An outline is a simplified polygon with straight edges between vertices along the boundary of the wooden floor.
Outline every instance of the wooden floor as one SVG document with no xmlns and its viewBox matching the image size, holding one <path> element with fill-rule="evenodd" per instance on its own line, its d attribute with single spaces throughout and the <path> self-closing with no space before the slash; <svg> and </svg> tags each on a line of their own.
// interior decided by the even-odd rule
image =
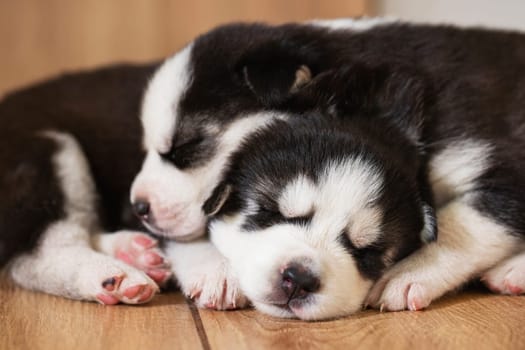
<svg viewBox="0 0 525 350">
<path fill-rule="evenodd" d="M 179 294 L 174 292 L 160 295 L 147 305 L 139 306 L 103 306 L 93 303 L 73 301 L 19 289 L 4 278 L 0 278 L 0 349 L 77 349 L 127 349 L 155 350 L 168 349 L 360 349 L 525 349 L 525 297 L 494 296 L 482 291 L 470 291 L 436 302 L 430 309 L 420 312 L 381 313 L 371 310 L 340 320 L 308 323 L 294 320 L 285 320 L 268 317 L 253 310 L 222 312 L 198 310 Z"/>
</svg>

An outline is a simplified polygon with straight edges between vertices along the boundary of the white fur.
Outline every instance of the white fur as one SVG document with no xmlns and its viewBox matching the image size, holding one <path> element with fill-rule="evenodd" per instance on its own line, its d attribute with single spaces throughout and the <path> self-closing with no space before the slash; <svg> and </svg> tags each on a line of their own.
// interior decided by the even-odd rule
<svg viewBox="0 0 525 350">
<path fill-rule="evenodd" d="M 487 286 L 496 292 L 513 295 L 525 293 L 525 251 L 523 251 L 500 263 L 488 271 L 484 273 L 482 279 Z"/>
<path fill-rule="evenodd" d="M 460 200 L 453 201 L 438 212 L 438 226 L 440 230 L 437 241 L 427 245 L 393 267 L 374 287 L 370 294 L 369 302 L 373 305 L 380 306 L 390 310 L 402 310 L 408 308 L 412 310 L 417 310 L 428 306 L 431 301 L 459 287 L 464 283 L 477 276 L 492 266 L 524 248 L 517 237 L 510 235 L 508 229 L 496 223 L 472 208 L 471 203 L 475 198 L 464 197 Z"/>
<path fill-rule="evenodd" d="M 332 225 L 334 231 L 345 227 L 350 235 L 350 240 L 358 246 L 364 246 L 376 239 L 380 233 L 379 228 L 382 217 L 382 213 L 374 205 L 381 192 L 383 182 L 380 169 L 376 168 L 357 157 L 338 164 L 332 164 L 326 167 L 324 176 L 320 178 L 318 197 L 316 204 L 317 210 L 313 222 L 319 221 L 321 226 L 326 228 Z"/>
<path fill-rule="evenodd" d="M 380 222 L 365 223 L 361 220 L 379 220 L 380 216 L 368 214 L 382 186 L 381 172 L 359 158 L 355 158 L 339 163 L 332 163 L 327 166 L 319 182 L 315 184 L 301 176 L 291 181 L 279 199 L 280 207 L 291 213 L 303 213 L 312 208 L 312 222 L 306 226 L 287 224 L 278 224 L 256 232 L 244 233 L 242 227 L 246 213 L 242 213 L 213 222 L 210 228 L 212 240 L 220 251 L 230 260 L 234 273 L 238 276 L 242 289 L 246 295 L 259 310 L 272 315 L 282 317 L 296 317 L 309 320 L 340 316 L 358 311 L 372 282 L 360 276 L 355 262 L 338 240 L 339 235 L 350 225 L 356 230 L 364 229 L 372 234 L 373 239 L 377 238 L 376 229 Z M 321 289 L 309 296 L 309 302 L 299 307 L 288 310 L 272 305 L 273 299 L 280 290 L 282 270 L 291 262 L 306 262 L 307 268 L 319 277 L 321 282 Z M 364 239 L 364 234 L 353 232 L 350 239 Z M 300 199 L 305 199 L 307 204 L 293 202 Z"/>
<path fill-rule="evenodd" d="M 68 134 L 51 131 L 43 132 L 43 136 L 53 139 L 60 147 L 60 151 L 55 154 L 53 161 L 56 175 L 60 180 L 62 190 L 64 195 L 66 216 L 68 221 L 74 222 L 87 228 L 93 230 L 98 228 L 98 219 L 94 210 L 96 198 L 96 190 L 87 161 L 82 152 L 79 145 L 73 137 Z"/>
<path fill-rule="evenodd" d="M 221 310 L 225 309 L 240 308 L 246 306 L 248 302 L 239 288 L 239 284 L 237 278 L 231 270 L 229 263 L 209 241 L 204 240 L 186 243 L 169 242 L 165 249 L 182 292 L 188 297 L 194 300 L 198 307 L 206 307 Z"/>
<path fill-rule="evenodd" d="M 462 141 L 458 141 L 449 145 L 442 151 L 430 159 L 429 170 L 429 177 L 437 205 L 440 206 L 459 195 L 467 192 L 475 186 L 475 181 L 487 168 L 490 164 L 491 146 L 480 141 L 469 139 Z"/>
<path fill-rule="evenodd" d="M 156 222 L 154 227 L 150 227 L 151 231 L 171 237 L 184 238 L 191 238 L 203 234 L 207 218 L 201 208 L 221 179 L 231 153 L 235 151 L 246 137 L 276 118 L 284 118 L 283 114 L 261 113 L 247 116 L 231 123 L 221 135 L 214 157 L 208 162 L 200 167 L 182 170 L 178 169 L 168 162 L 162 159 L 156 150 L 150 150 L 140 172 L 133 183 L 131 191 L 131 200 L 142 199 L 147 199 Z"/>
<path fill-rule="evenodd" d="M 286 186 L 284 190 L 283 190 L 279 199 L 279 210 L 285 217 L 289 218 L 300 217 L 312 214 L 314 207 L 315 198 L 317 194 L 317 189 L 310 179 L 303 175 L 301 175 Z"/>
<path fill-rule="evenodd" d="M 144 132 L 144 145 L 147 150 L 155 149 L 157 152 L 164 153 L 169 151 L 171 147 L 172 139 L 177 121 L 177 117 L 176 108 L 181 97 L 186 90 L 191 80 L 190 56 L 192 45 L 190 44 L 178 53 L 165 61 L 157 71 L 150 82 L 146 91 L 143 102 L 141 116 Z"/>
<path fill-rule="evenodd" d="M 388 17 L 380 17 L 372 18 L 364 17 L 362 18 L 344 18 L 328 20 L 315 20 L 308 22 L 313 25 L 328 28 L 332 30 L 344 30 L 365 31 L 380 25 L 392 23 L 398 21 L 394 18 Z"/>
<path fill-rule="evenodd" d="M 10 266 L 10 273 L 14 280 L 23 287 L 75 299 L 96 300 L 96 294 L 103 293 L 102 282 L 108 278 L 115 276 L 126 276 L 119 287 L 123 290 L 137 284 L 150 286 L 153 290 L 157 290 L 155 283 L 141 272 L 112 258 L 96 252 L 90 246 L 89 234 L 98 227 L 95 206 L 95 187 L 90 175 L 88 164 L 74 138 L 66 134 L 55 132 L 47 132 L 43 135 L 52 139 L 61 147 L 52 160 L 64 195 L 64 207 L 66 214 L 63 219 L 48 226 L 34 251 L 15 258 Z M 129 303 L 137 303 L 138 299 L 127 299 L 120 295 L 121 301 Z"/>
</svg>

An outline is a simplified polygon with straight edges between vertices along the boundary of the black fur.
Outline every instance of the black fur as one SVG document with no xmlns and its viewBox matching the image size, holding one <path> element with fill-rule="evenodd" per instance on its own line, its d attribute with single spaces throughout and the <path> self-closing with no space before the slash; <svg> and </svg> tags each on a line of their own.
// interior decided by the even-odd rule
<svg viewBox="0 0 525 350">
<path fill-rule="evenodd" d="M 277 121 L 249 138 L 232 158 L 230 170 L 227 174 L 225 183 L 232 187 L 232 193 L 217 216 L 230 215 L 247 208 L 247 199 L 253 199 L 259 207 L 256 213 L 247 216 L 243 228 L 247 233 L 281 223 L 290 223 L 298 225 L 308 225 L 314 213 L 295 218 L 286 218 L 279 210 L 277 201 L 283 188 L 292 180 L 301 174 L 310 178 L 314 183 L 318 182 L 324 168 L 333 161 L 337 162 L 358 157 L 363 159 L 386 180 L 377 205 L 384 214 L 381 230 L 383 234 L 380 239 L 369 246 L 357 249 L 346 239 L 340 241 L 357 260 L 359 269 L 364 276 L 373 279 L 378 278 L 387 266 L 384 261 L 385 252 L 393 248 L 396 252 L 392 257 L 392 263 L 406 256 L 421 245 L 420 233 L 423 227 L 423 200 L 420 194 L 416 167 L 406 168 L 399 172 L 399 164 L 395 161 L 403 154 L 415 154 L 417 158 L 417 149 L 407 143 L 402 147 L 397 148 L 398 154 L 389 151 L 387 158 L 383 149 L 388 144 L 389 128 L 375 128 L 378 115 L 355 115 L 343 124 L 328 120 L 322 115 L 314 114 L 303 118 L 293 118 L 289 121 Z"/>
<path fill-rule="evenodd" d="M 251 112 L 270 110 L 288 111 L 301 116 L 323 107 L 325 116 L 339 116 L 368 104 L 367 96 L 378 88 L 369 81 L 382 81 L 378 77 L 386 75 L 379 67 L 401 66 L 387 91 L 408 103 L 399 105 L 400 110 L 394 111 L 380 102 L 371 103 L 369 108 L 386 110 L 415 117 L 393 121 L 397 126 L 420 151 L 416 166 L 420 169 L 419 177 L 424 180 L 427 176 L 426 164 L 429 158 L 455 141 L 474 139 L 494 145 L 493 163 L 480 180 L 477 208 L 522 236 L 525 229 L 524 222 L 518 213 L 523 212 L 525 193 L 522 187 L 525 135 L 525 35 L 515 32 L 395 23 L 389 23 L 365 31 L 335 30 L 310 25 L 290 24 L 274 27 L 261 24 L 233 24 L 220 27 L 198 38 L 193 45 L 191 56 L 192 80 L 178 107 L 179 132 L 191 126 L 193 117 L 207 115 L 224 125 Z M 307 65 L 312 73 L 312 81 L 297 92 L 290 88 L 295 71 L 302 65 Z M 410 103 L 413 96 L 403 93 L 404 88 L 421 84 L 422 80 L 425 87 L 421 100 L 428 105 L 423 116 L 419 104 Z M 399 156 L 407 167 L 414 167 L 414 158 Z M 432 203 L 432 193 L 428 187 L 423 189 L 425 201 Z M 392 135 L 386 148 L 397 147 L 397 135 Z M 377 76 L 370 79 L 351 79 L 355 77 L 365 77 L 372 72 Z M 341 86 L 346 95 L 342 97 L 334 86 Z M 335 109 L 329 109 L 332 101 L 339 101 Z M 384 127 L 381 120 L 375 127 Z M 375 67 L 371 72 L 365 67 Z"/>
<path fill-rule="evenodd" d="M 41 131 L 52 130 L 71 133 L 80 144 L 89 162 L 99 195 L 99 213 L 104 229 L 111 230 L 126 227 L 138 227 L 139 223 L 131 213 L 129 202 L 129 187 L 140 166 L 143 156 L 140 148 L 141 138 L 139 111 L 141 96 L 155 65 L 142 66 L 116 66 L 91 72 L 67 75 L 6 96 L 0 103 L 0 192 L 2 196 L 0 203 L 0 264 L 4 264 L 12 257 L 20 252 L 31 249 L 46 226 L 64 215 L 62 192 L 51 161 L 57 146 L 54 142 L 40 135 Z"/>
</svg>

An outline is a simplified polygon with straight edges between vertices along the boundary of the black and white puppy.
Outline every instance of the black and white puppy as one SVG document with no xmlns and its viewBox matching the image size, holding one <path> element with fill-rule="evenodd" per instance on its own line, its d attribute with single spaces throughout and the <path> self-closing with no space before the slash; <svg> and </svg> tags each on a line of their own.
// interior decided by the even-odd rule
<svg viewBox="0 0 525 350">
<path fill-rule="evenodd" d="M 206 205 L 230 165 L 229 156 L 255 131 L 273 121 L 316 109 L 317 96 L 330 104 L 332 96 L 315 87 L 340 68 L 355 60 L 374 66 L 403 63 L 425 77 L 434 91 L 429 98 L 432 102 L 419 135 L 411 123 L 405 126 L 414 142 L 418 142 L 426 154 L 427 174 L 433 189 L 440 187 L 435 193 L 443 221 L 454 227 L 454 214 L 463 217 L 461 225 L 466 233 L 478 231 L 479 225 L 488 227 L 491 222 L 494 230 L 512 232 L 508 237 L 523 237 L 523 227 L 520 215 L 522 203 L 520 190 L 523 132 L 525 69 L 525 35 L 519 33 L 438 26 L 415 25 L 396 22 L 339 20 L 275 26 L 256 24 L 237 24 L 220 27 L 200 37 L 163 64 L 153 77 L 146 92 L 141 116 L 145 135 L 146 161 L 133 186 L 131 197 L 144 221 L 154 232 L 177 238 L 190 238 L 202 234 L 212 206 Z M 200 306 L 222 300 L 224 279 L 230 287 L 226 264 L 212 246 L 201 243 L 202 252 L 184 253 L 175 249 L 170 255 L 182 288 L 187 295 L 201 295 Z M 392 309 L 421 306 L 479 272 L 499 263 L 503 249 L 493 256 L 472 248 L 476 257 L 456 270 L 462 272 L 462 278 L 436 279 L 419 303 L 399 299 L 409 290 L 403 285 L 386 289 L 384 305 Z M 521 293 L 524 289 L 523 254 L 486 275 L 487 284 L 503 292 Z M 215 256 L 219 262 L 204 265 L 201 256 Z M 358 92 L 367 80 L 359 80 L 352 88 Z M 326 115 L 338 115 L 328 107 Z M 461 215 L 448 208 L 458 206 Z M 453 231 L 443 224 L 443 232 Z M 221 266 L 218 271 L 208 266 Z"/>
<path fill-rule="evenodd" d="M 0 205 L 0 255 L 2 264 L 9 261 L 12 275 L 22 286 L 69 297 L 113 303 L 118 301 L 137 302 L 148 300 L 155 290 L 153 282 L 143 272 L 94 251 L 120 256 L 161 281 L 167 277 L 165 266 L 152 241 L 136 233 L 124 232 L 111 236 L 92 234 L 132 227 L 125 197 L 133 175 L 140 167 L 141 151 L 138 145 L 140 131 L 134 116 L 140 113 L 144 132 L 143 144 L 147 150 L 146 160 L 134 182 L 131 195 L 135 211 L 154 232 L 173 238 L 188 239 L 203 234 L 208 217 L 216 203 L 210 200 L 228 168 L 230 156 L 255 131 L 277 119 L 284 119 L 317 108 L 316 103 L 299 97 L 349 61 L 359 60 L 375 65 L 401 61 L 424 73 L 436 89 L 433 113 L 446 118 L 422 133 L 436 159 L 446 162 L 458 158 L 481 169 L 497 161 L 509 167 L 507 174 L 515 172 L 521 158 L 510 154 L 502 144 L 518 147 L 520 138 L 520 121 L 523 114 L 524 36 L 516 33 L 412 25 L 368 20 L 360 21 L 340 20 L 273 27 L 262 25 L 232 25 L 219 28 L 201 37 L 161 65 L 150 80 L 140 111 L 140 95 L 156 66 L 104 70 L 95 74 L 70 76 L 7 96 L 0 105 L 2 119 L 0 156 L 1 188 L 4 198 Z M 217 293 L 222 293 L 225 281 L 230 281 L 227 260 L 210 244 L 202 243 L 200 249 L 178 252 L 173 259 L 184 293 L 200 295 L 201 305 L 215 303 Z M 444 203 L 472 188 L 463 184 L 486 173 L 468 170 L 460 175 L 461 181 L 442 184 L 445 189 Z M 490 278 L 491 285 L 505 292 L 511 289 L 516 293 L 523 284 L 514 276 L 509 283 L 505 278 Z M 457 147 L 448 153 L 436 132 L 447 134 Z M 499 219 L 519 232 L 514 215 L 500 215 Z M 522 277 L 523 264 L 512 259 L 509 264 Z M 511 200 L 512 212 L 519 212 L 520 200 Z M 445 172 L 456 167 L 437 167 Z M 506 192 L 517 193 L 519 186 Z"/>
<path fill-rule="evenodd" d="M 221 196 L 222 207 L 210 225 L 211 240 L 230 262 L 232 273 L 238 278 L 241 289 L 257 309 L 274 316 L 317 320 L 347 315 L 360 310 L 371 286 L 389 267 L 421 246 L 423 240 L 433 239 L 435 230 L 433 211 L 425 201 L 426 186 L 419 175 L 421 163 L 417 147 L 395 123 L 408 118 L 421 118 L 411 114 L 417 112 L 406 105 L 415 96 L 414 101 L 421 97 L 417 87 L 403 83 L 375 91 L 362 91 L 361 98 L 352 97 L 353 105 L 345 104 L 349 119 L 340 123 L 317 113 L 283 121 L 276 121 L 247 140 L 233 156 L 231 169 L 220 187 L 227 194 L 227 199 Z M 356 80 L 354 73 L 364 73 L 361 65 L 360 72 L 349 70 L 342 77 L 345 81 Z M 375 79 L 369 86 L 389 83 Z M 374 77 L 370 74 L 361 74 L 369 79 Z"/>
<path fill-rule="evenodd" d="M 525 228 L 522 213 L 525 208 L 525 194 L 519 185 L 525 178 L 523 171 L 525 136 L 523 129 L 525 114 L 509 122 L 507 132 L 501 131 L 499 119 L 485 119 L 481 127 L 502 132 L 501 138 L 486 139 L 471 133 L 476 129 L 472 124 L 456 120 L 454 133 L 442 126 L 451 124 L 455 117 L 436 113 L 435 101 L 428 99 L 424 79 L 384 67 L 374 68 L 358 65 L 348 69 L 342 68 L 330 85 L 334 92 L 333 107 L 341 117 L 340 122 L 321 116 L 320 120 L 310 116 L 275 122 L 254 134 L 233 157 L 231 170 L 220 187 L 227 197 L 220 196 L 222 207 L 210 225 L 211 240 L 228 260 L 243 292 L 259 310 L 274 316 L 316 320 L 347 315 L 358 310 L 366 303 L 390 310 L 425 308 L 433 300 L 477 277 L 482 277 L 500 293 L 523 294 Z M 427 203 L 429 186 L 436 201 L 439 233 L 435 242 L 435 222 L 432 209 Z M 353 88 L 357 83 L 363 88 L 358 92 Z M 422 241 L 430 242 L 419 249 Z"/>
</svg>

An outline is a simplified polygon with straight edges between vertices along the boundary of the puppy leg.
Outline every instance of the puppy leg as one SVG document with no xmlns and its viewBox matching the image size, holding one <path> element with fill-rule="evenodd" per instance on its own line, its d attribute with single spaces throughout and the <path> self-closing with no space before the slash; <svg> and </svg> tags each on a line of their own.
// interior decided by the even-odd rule
<svg viewBox="0 0 525 350">
<path fill-rule="evenodd" d="M 18 166 L 23 171 L 15 177 L 7 178 L 9 186 L 5 186 L 6 192 L 12 187 L 18 190 L 12 197 L 19 210 L 30 218 L 37 217 L 39 225 L 27 227 L 27 234 L 20 230 L 20 224 L 16 223 L 13 227 L 19 229 L 13 234 L 32 235 L 38 237 L 35 248 L 10 260 L 9 271 L 14 281 L 26 288 L 75 299 L 96 300 L 105 304 L 114 304 L 120 301 L 128 303 L 142 303 L 151 299 L 158 288 L 156 284 L 142 272 L 111 257 L 95 252 L 90 245 L 89 233 L 98 231 L 98 222 L 96 212 L 96 192 L 86 159 L 74 138 L 68 135 L 55 132 L 48 132 L 27 141 L 32 145 L 39 144 L 43 147 L 52 143 L 56 146 L 46 156 L 46 161 L 52 160 L 48 168 L 39 172 L 30 171 L 32 161 L 39 161 L 31 158 L 42 148 L 38 146 L 28 152 L 28 159 Z M 34 191 L 38 200 L 29 204 L 19 198 L 31 198 Z M 36 236 L 38 227 L 43 227 L 41 237 Z M 56 212 L 49 212 L 48 203 Z M 48 177 L 39 176 L 44 172 L 48 173 Z M 2 222 L 10 219 L 2 216 Z M 37 191 L 42 187 L 46 191 Z M 12 240 L 10 236 L 2 236 Z"/>
<path fill-rule="evenodd" d="M 169 242 L 166 248 L 167 254 L 171 262 L 175 276 L 182 291 L 186 296 L 194 300 L 197 305 L 202 308 L 208 308 L 220 310 L 242 308 L 248 305 L 248 302 L 241 291 L 236 277 L 232 272 L 229 263 L 225 257 L 220 254 L 213 244 L 207 240 L 195 241 L 197 242 L 185 243 Z"/>
<path fill-rule="evenodd" d="M 171 278 L 172 274 L 169 262 L 161 251 L 158 246 L 158 241 L 154 238 L 144 233 L 133 231 L 126 231 L 125 230 L 112 233 L 96 234 L 91 237 L 92 244 L 95 250 L 117 258 L 122 261 L 143 271 L 159 285 L 162 286 Z"/>
<path fill-rule="evenodd" d="M 498 224 L 475 209 L 468 202 L 465 197 L 452 202 L 438 212 L 438 220 L 439 234 L 436 242 L 429 244 L 397 264 L 382 277 L 372 288 L 367 301 L 368 305 L 387 309 L 393 311 L 406 309 L 417 310 L 427 307 L 433 300 L 459 287 L 464 283 L 513 254 L 522 244 L 518 237 L 512 236 L 504 226 Z"/>
<path fill-rule="evenodd" d="M 154 282 L 142 272 L 130 266 L 111 257 L 96 252 L 89 246 L 89 233 L 80 224 L 70 221 L 61 221 L 53 224 L 46 230 L 39 245 L 34 251 L 15 258 L 10 267 L 10 273 L 14 281 L 26 288 L 73 299 L 97 301 L 103 304 L 114 304 L 121 302 L 132 304 L 147 302 L 153 297 L 158 288 Z"/>
<path fill-rule="evenodd" d="M 520 252 L 520 253 L 500 263 L 493 268 L 484 273 L 481 279 L 491 290 L 497 293 L 512 295 L 519 295 L 525 293 L 525 252 Z"/>
</svg>

